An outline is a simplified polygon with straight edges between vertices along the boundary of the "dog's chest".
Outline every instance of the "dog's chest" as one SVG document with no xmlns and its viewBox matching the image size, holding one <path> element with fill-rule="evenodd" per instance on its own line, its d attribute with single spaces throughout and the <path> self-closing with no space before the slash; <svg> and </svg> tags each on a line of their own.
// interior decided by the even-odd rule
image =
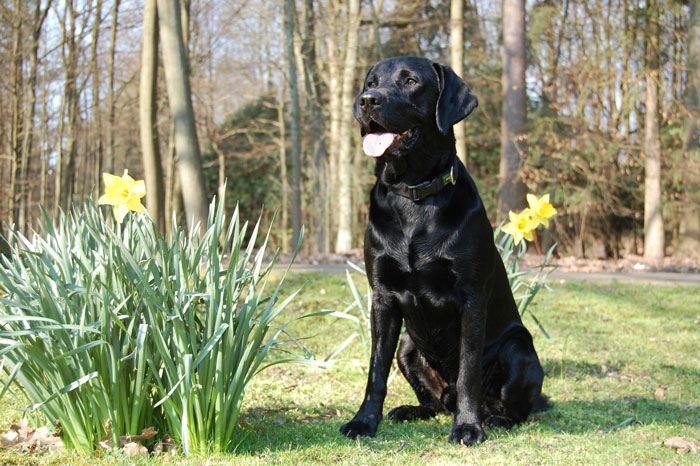
<svg viewBox="0 0 700 466">
<path fill-rule="evenodd" d="M 385 289 L 396 292 L 405 292 L 420 298 L 428 297 L 435 301 L 443 302 L 452 292 L 456 283 L 456 277 L 453 260 L 442 253 L 444 248 L 442 235 L 432 232 L 429 228 L 419 225 L 415 225 L 410 228 L 404 228 L 401 235 L 392 236 L 392 241 L 387 242 L 381 250 L 377 250 L 373 261 L 375 282 Z"/>
</svg>

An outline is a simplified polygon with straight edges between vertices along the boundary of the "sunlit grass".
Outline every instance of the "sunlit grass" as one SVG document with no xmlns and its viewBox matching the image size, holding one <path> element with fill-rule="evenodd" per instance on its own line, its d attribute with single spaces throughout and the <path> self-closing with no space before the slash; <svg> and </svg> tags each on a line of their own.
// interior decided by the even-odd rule
<svg viewBox="0 0 700 466">
<path fill-rule="evenodd" d="M 658 443 L 673 436 L 700 439 L 700 308 L 700 287 L 678 287 L 613 284 L 556 283 L 553 293 L 540 292 L 532 306 L 557 345 L 552 345 L 534 330 L 535 343 L 546 372 L 544 390 L 554 403 L 554 409 L 537 415 L 511 430 L 489 429 L 487 442 L 475 448 L 463 448 L 446 442 L 452 420 L 446 416 L 409 424 L 381 423 L 375 438 L 350 441 L 337 432 L 341 424 L 351 418 L 361 401 L 366 381 L 364 354 L 357 338 L 340 355 L 332 368 L 324 370 L 300 366 L 278 366 L 263 373 L 249 385 L 243 409 L 243 428 L 236 453 L 184 460 L 184 464 L 376 464 L 676 464 L 697 464 L 700 456 L 692 452 L 681 454 Z M 353 299 L 343 275 L 296 274 L 288 278 L 284 286 L 287 292 L 303 287 L 298 299 L 287 308 L 288 317 L 326 309 L 343 310 Z M 316 320 L 300 320 L 289 330 L 296 335 L 311 335 L 304 343 L 314 354 L 327 354 L 355 330 L 351 321 L 324 316 Z M 415 397 L 401 376 L 391 382 L 384 412 L 397 405 L 415 402 Z M 0 408 L 4 428 L 18 416 L 8 397 Z M 83 464 L 134 463 L 117 455 L 86 459 Z M 13 452 L 1 452 L 0 462 L 25 461 Z M 54 464 L 67 463 L 65 456 L 57 456 Z M 535 325 L 525 317 L 525 323 L 533 330 Z"/>
</svg>

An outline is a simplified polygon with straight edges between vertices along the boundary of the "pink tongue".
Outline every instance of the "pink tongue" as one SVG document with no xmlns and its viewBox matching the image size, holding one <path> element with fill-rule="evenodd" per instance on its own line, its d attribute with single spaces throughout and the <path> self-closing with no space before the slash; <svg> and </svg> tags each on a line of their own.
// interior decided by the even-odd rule
<svg viewBox="0 0 700 466">
<path fill-rule="evenodd" d="M 366 155 L 373 157 L 378 157 L 382 156 L 386 149 L 391 145 L 398 134 L 392 133 L 372 133 L 365 136 L 363 142 L 363 148 Z"/>
</svg>

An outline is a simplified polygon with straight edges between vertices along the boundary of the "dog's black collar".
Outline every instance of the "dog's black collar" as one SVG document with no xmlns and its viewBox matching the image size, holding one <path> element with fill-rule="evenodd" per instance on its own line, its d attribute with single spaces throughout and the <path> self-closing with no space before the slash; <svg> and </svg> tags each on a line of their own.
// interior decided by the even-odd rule
<svg viewBox="0 0 700 466">
<path fill-rule="evenodd" d="M 396 194 L 416 202 L 420 201 L 438 193 L 446 186 L 456 184 L 457 174 L 455 167 L 457 158 L 455 156 L 455 161 L 451 164 L 450 169 L 440 175 L 432 180 L 423 182 L 419 184 L 411 186 L 392 187 L 391 190 Z"/>
</svg>

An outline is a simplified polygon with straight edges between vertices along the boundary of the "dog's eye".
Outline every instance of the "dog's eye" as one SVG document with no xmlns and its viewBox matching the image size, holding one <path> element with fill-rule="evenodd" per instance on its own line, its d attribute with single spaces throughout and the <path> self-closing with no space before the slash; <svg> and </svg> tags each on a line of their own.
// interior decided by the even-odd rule
<svg viewBox="0 0 700 466">
<path fill-rule="evenodd" d="M 375 88 L 376 87 L 376 83 L 374 81 L 370 81 L 367 83 L 367 87 L 371 89 L 371 88 Z"/>
<path fill-rule="evenodd" d="M 417 85 L 418 83 L 415 79 L 411 78 L 409 78 L 406 80 L 406 84 L 412 87 Z"/>
</svg>

